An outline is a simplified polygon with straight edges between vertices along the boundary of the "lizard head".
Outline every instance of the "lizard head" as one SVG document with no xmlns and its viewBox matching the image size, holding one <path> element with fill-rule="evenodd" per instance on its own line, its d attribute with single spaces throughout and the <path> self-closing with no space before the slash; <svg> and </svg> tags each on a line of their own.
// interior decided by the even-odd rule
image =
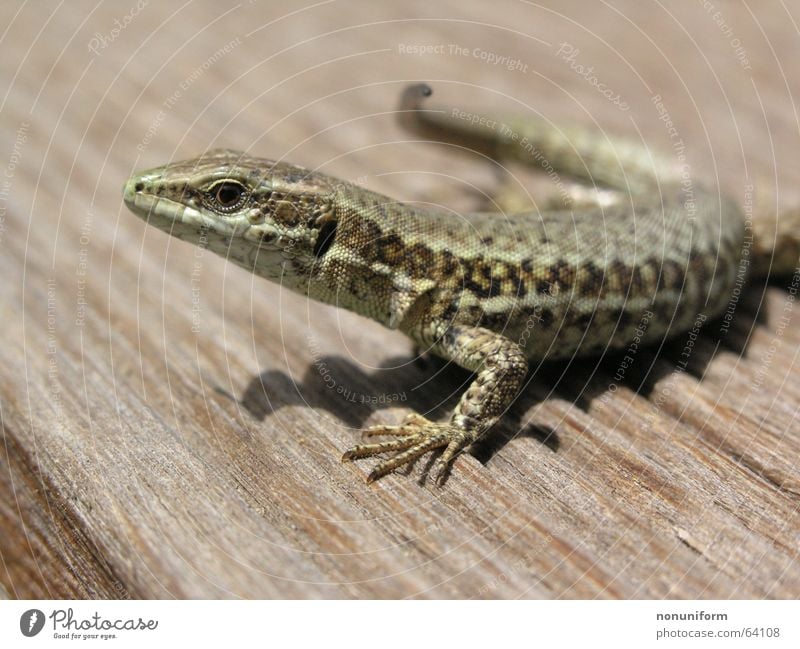
<svg viewBox="0 0 800 649">
<path fill-rule="evenodd" d="M 315 263 L 334 241 L 336 225 L 333 203 L 339 180 L 287 163 L 252 157 L 240 152 L 228 150 L 213 150 L 195 159 L 174 163 L 134 174 L 126 183 L 123 194 L 126 205 L 136 214 L 167 233 L 210 250 L 262 276 L 299 286 L 308 279 Z"/>
</svg>

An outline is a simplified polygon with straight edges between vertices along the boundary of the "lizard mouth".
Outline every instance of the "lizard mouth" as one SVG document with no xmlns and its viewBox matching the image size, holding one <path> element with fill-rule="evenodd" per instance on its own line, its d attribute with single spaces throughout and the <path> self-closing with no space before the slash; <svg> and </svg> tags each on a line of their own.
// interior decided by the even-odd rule
<svg viewBox="0 0 800 649">
<path fill-rule="evenodd" d="M 224 219 L 182 202 L 156 193 L 154 189 L 161 177 L 159 174 L 142 173 L 131 176 L 123 188 L 123 198 L 127 207 L 142 220 L 162 231 L 181 239 L 196 242 L 202 236 L 207 236 L 211 233 L 220 238 L 230 237 L 237 234 L 237 223 Z M 245 222 L 245 228 L 250 224 Z"/>
<path fill-rule="evenodd" d="M 147 221 L 152 217 L 156 216 L 168 221 L 180 221 L 185 209 L 184 205 L 147 192 L 148 183 L 144 177 L 135 174 L 126 183 L 123 190 L 123 198 L 126 205 L 130 210 Z"/>
</svg>

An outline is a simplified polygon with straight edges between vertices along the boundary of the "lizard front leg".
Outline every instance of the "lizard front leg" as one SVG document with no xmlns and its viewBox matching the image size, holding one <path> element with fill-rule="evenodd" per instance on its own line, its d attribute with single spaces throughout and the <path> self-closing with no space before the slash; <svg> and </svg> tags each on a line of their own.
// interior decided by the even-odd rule
<svg viewBox="0 0 800 649">
<path fill-rule="evenodd" d="M 527 361 L 522 350 L 515 342 L 484 328 L 458 325 L 450 326 L 433 326 L 416 333 L 421 340 L 430 340 L 435 353 L 477 373 L 475 379 L 462 397 L 449 422 L 445 423 L 432 422 L 417 413 L 408 416 L 401 426 L 374 426 L 364 431 L 365 437 L 390 436 L 395 438 L 390 441 L 358 445 L 347 451 L 342 458 L 343 462 L 394 451 L 398 454 L 380 462 L 366 478 L 371 482 L 437 448 L 445 448 L 435 467 L 437 484 L 441 484 L 449 465 L 457 453 L 483 436 L 506 410 L 517 394 L 527 372 Z"/>
</svg>

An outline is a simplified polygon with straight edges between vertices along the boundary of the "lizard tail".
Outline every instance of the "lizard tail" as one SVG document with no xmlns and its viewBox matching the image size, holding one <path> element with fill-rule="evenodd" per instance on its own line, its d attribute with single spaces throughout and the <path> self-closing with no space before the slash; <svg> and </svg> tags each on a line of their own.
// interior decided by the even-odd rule
<svg viewBox="0 0 800 649">
<path fill-rule="evenodd" d="M 786 276 L 795 273 L 800 274 L 800 208 L 797 207 L 777 214 L 760 214 L 753 217 L 752 224 L 751 272 L 755 277 Z"/>
<path fill-rule="evenodd" d="M 558 128 L 539 118 L 514 119 L 504 122 L 457 108 L 446 109 L 423 107 L 424 100 L 432 95 L 432 89 L 425 83 L 409 85 L 403 93 L 398 108 L 398 119 L 403 127 L 433 141 L 454 144 L 483 154 L 496 160 L 514 160 L 538 169 L 553 170 L 593 186 L 597 184 L 626 193 L 644 195 L 681 183 L 681 170 L 674 161 L 649 149 L 641 143 L 610 137 L 595 130 L 577 127 Z M 800 270 L 800 207 L 782 214 L 749 214 L 752 238 L 744 243 L 749 245 L 751 273 L 756 276 L 784 276 Z"/>
<path fill-rule="evenodd" d="M 516 161 L 539 170 L 549 169 L 592 186 L 598 185 L 628 193 L 639 194 L 658 189 L 660 183 L 680 182 L 680 173 L 672 162 L 640 144 L 581 127 L 557 127 L 543 119 L 534 117 L 516 118 L 503 121 L 456 108 L 447 109 L 423 107 L 424 100 L 432 95 L 432 89 L 426 84 L 416 84 L 407 87 L 403 93 L 398 108 L 398 120 L 404 128 L 433 141 L 454 144 L 483 154 L 496 160 Z"/>
</svg>

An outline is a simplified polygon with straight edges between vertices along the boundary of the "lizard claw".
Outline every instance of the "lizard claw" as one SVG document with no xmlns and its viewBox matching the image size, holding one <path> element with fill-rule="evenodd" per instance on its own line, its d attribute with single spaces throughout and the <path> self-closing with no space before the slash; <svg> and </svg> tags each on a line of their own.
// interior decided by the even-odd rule
<svg viewBox="0 0 800 649">
<path fill-rule="evenodd" d="M 435 465 L 436 484 L 441 485 L 446 477 L 448 468 L 456 454 L 473 441 L 468 431 L 451 423 L 434 423 L 419 414 L 414 413 L 407 416 L 405 422 L 399 426 L 374 426 L 364 431 L 364 436 L 387 436 L 396 438 L 389 441 L 357 445 L 345 452 L 342 457 L 342 461 L 349 461 L 390 452 L 397 452 L 393 456 L 381 461 L 367 476 L 366 481 L 370 483 L 382 477 L 397 468 L 412 462 L 427 452 L 440 448 L 446 449 Z"/>
</svg>

